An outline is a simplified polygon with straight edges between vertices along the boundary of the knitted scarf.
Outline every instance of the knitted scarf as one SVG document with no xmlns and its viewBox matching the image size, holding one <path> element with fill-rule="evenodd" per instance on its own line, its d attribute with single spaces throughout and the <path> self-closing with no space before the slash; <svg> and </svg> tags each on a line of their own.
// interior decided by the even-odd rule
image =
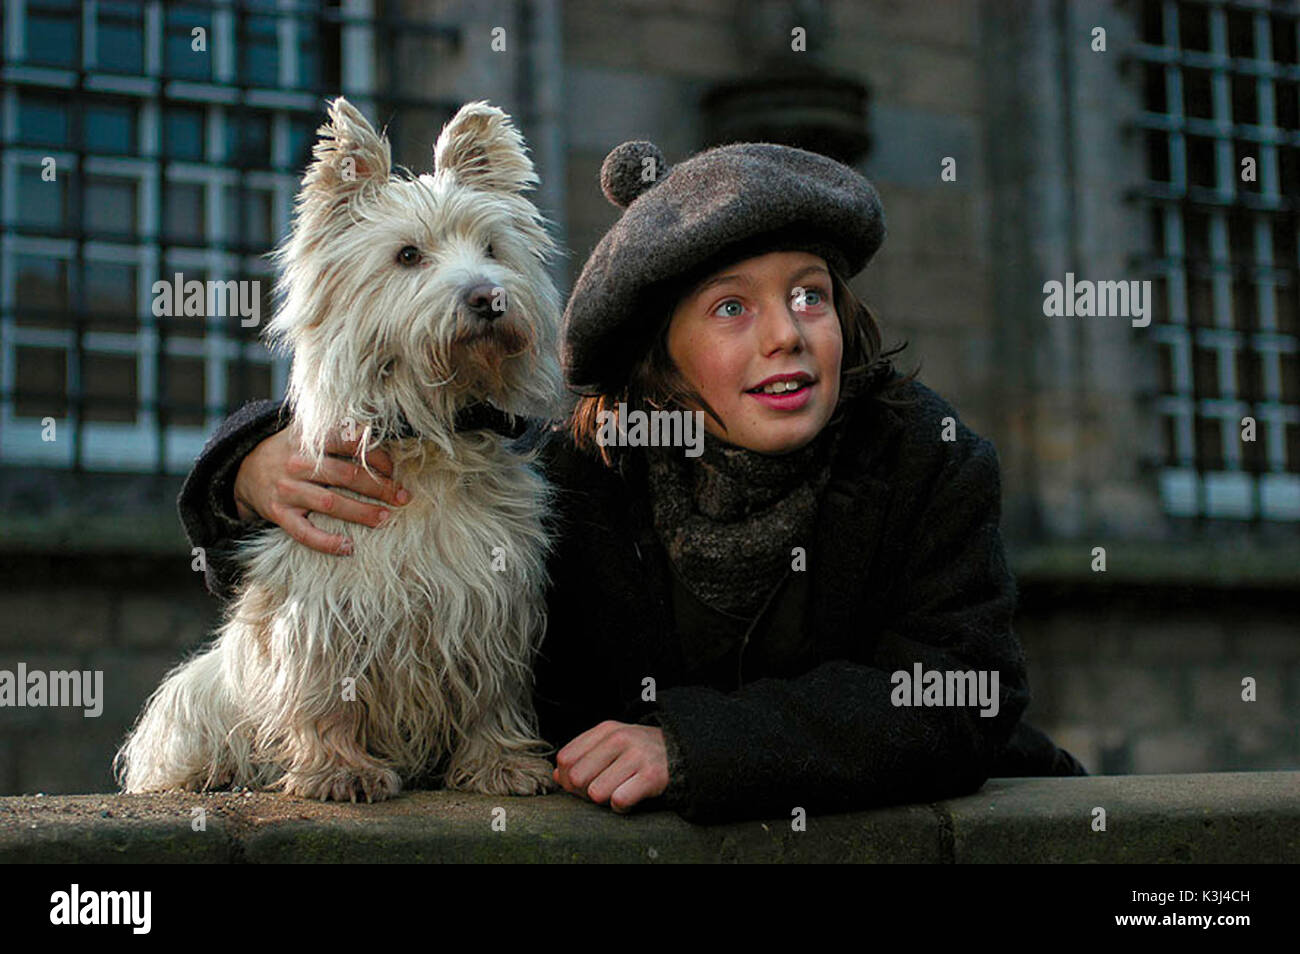
<svg viewBox="0 0 1300 954">
<path fill-rule="evenodd" d="M 831 420 L 811 442 L 785 455 L 764 455 L 705 433 L 702 453 L 697 458 L 687 458 L 680 447 L 646 447 L 648 487 L 655 529 L 684 584 L 704 602 L 721 611 L 748 618 L 756 616 L 768 594 L 791 565 L 793 547 L 809 544 L 821 493 L 827 483 L 843 429 L 840 425 L 844 403 L 860 389 L 858 382 L 846 381 Z"/>
</svg>

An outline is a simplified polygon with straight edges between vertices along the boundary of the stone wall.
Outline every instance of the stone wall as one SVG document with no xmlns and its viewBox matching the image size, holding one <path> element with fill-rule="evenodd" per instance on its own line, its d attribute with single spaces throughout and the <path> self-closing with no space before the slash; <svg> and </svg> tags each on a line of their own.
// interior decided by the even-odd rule
<svg viewBox="0 0 1300 954">
<path fill-rule="evenodd" d="M 1300 710 L 1300 649 L 1287 593 L 1193 587 L 1100 585 L 1090 580 L 1069 583 L 1028 574 L 1021 584 L 1021 608 L 1015 627 L 1026 649 L 1033 700 L 1026 718 L 1078 757 L 1093 774 L 1148 774 L 1284 769 L 1300 765 L 1300 739 L 1295 730 L 1295 713 Z M 105 703 L 102 716 L 85 719 L 80 710 L 0 708 L 0 794 L 112 791 L 109 763 L 118 743 L 165 672 L 206 640 L 217 620 L 217 605 L 189 567 L 188 552 L 178 548 L 174 557 L 143 557 L 109 553 L 86 556 L 11 555 L 0 561 L 0 668 L 103 670 Z M 1241 678 L 1257 679 L 1257 702 L 1241 702 Z"/>
</svg>

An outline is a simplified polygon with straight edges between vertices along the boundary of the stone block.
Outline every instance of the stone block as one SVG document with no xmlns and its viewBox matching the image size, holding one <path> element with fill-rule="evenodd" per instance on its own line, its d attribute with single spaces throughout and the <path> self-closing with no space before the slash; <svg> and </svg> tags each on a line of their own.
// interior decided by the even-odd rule
<svg viewBox="0 0 1300 954">
<path fill-rule="evenodd" d="M 147 698 L 161 682 L 164 675 L 187 656 L 183 653 L 141 653 L 113 650 L 91 654 L 88 664 L 89 668 L 102 670 L 104 674 L 104 698 L 102 715 L 94 721 L 110 727 L 119 732 L 125 732 L 138 716 Z"/>
<path fill-rule="evenodd" d="M 174 591 L 159 593 L 128 592 L 122 595 L 119 616 L 119 645 L 150 650 L 193 648 L 209 639 L 220 620 L 220 603 L 205 592 L 183 593 Z"/>
<path fill-rule="evenodd" d="M 0 649 L 21 650 L 33 647 L 54 650 L 86 649 L 107 645 L 111 639 L 112 619 L 112 599 L 106 590 L 93 586 L 78 586 L 71 582 L 57 581 L 33 581 L 31 586 L 23 589 L 0 592 L 0 616 L 5 622 L 0 628 Z"/>
<path fill-rule="evenodd" d="M 1140 733 L 1133 743 L 1133 772 L 1144 775 L 1181 774 L 1212 771 L 1218 768 L 1215 752 L 1216 746 L 1212 734 L 1214 729 L 1207 728 L 1185 728 L 1161 730 Z"/>
<path fill-rule="evenodd" d="M 1179 681 L 1168 674 L 1119 665 L 1078 666 L 1070 678 L 1060 681 L 1057 687 L 1060 717 L 1063 721 L 1087 723 L 1102 727 L 1136 730 L 1175 726 L 1182 722 Z"/>
<path fill-rule="evenodd" d="M 1043 779 L 991 779 L 977 795 L 938 804 L 951 818 L 957 863 L 1001 862 L 1006 863 L 1275 863 L 1300 857 L 1300 806 L 1295 797 L 1296 773 L 1279 772 Z M 1106 831 L 1093 831 L 1094 808 L 1105 808 Z"/>
<path fill-rule="evenodd" d="M 60 707 L 50 704 L 55 700 L 49 695 L 47 675 L 47 694 L 44 705 L 40 707 L 9 705 L 0 708 L 0 732 L 25 732 L 39 726 L 67 725 L 83 718 L 82 708 Z M 84 654 L 40 652 L 23 652 L 7 651 L 0 654 L 0 669 L 14 674 L 16 681 L 19 663 L 25 664 L 25 673 L 60 671 L 80 671 L 83 667 Z"/>
</svg>

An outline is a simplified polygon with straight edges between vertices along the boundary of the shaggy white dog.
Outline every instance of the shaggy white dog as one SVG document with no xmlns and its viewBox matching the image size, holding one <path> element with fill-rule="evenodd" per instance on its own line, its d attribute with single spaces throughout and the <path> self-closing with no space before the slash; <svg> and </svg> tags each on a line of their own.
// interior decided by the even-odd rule
<svg viewBox="0 0 1300 954">
<path fill-rule="evenodd" d="M 315 526 L 352 536 L 353 556 L 325 555 L 298 543 L 277 526 L 247 543 L 245 579 L 212 645 L 166 675 L 114 762 L 118 779 L 127 792 L 231 786 L 274 787 L 303 797 L 378 800 L 394 795 L 404 783 L 433 769 L 448 787 L 497 794 L 534 794 L 555 788 L 531 703 L 531 666 L 544 626 L 549 489 L 530 456 L 511 445 L 509 425 L 524 417 L 556 417 L 561 386 L 557 344 L 562 301 L 544 266 L 555 250 L 537 208 L 521 194 L 538 183 L 522 139 L 505 113 L 483 101 L 466 104 L 443 129 L 434 148 L 435 174 L 398 178 L 391 169 L 389 144 L 341 97 L 332 102 L 297 202 L 293 232 L 278 251 L 280 306 L 267 331 L 276 346 L 293 350 L 289 396 L 304 452 L 323 460 L 328 435 L 354 429 L 367 447 L 384 446 L 412 500 L 375 529 L 312 513 Z"/>
</svg>

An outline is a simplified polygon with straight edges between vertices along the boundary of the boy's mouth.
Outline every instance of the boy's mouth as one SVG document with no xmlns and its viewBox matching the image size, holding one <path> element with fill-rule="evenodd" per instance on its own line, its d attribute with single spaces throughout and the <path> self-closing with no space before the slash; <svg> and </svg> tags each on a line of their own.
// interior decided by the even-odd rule
<svg viewBox="0 0 1300 954">
<path fill-rule="evenodd" d="M 780 411 L 796 411 L 808 404 L 812 387 L 817 383 L 812 377 L 803 372 L 795 374 L 789 374 L 773 376 L 754 388 L 749 389 L 744 392 L 768 408 Z"/>
<path fill-rule="evenodd" d="M 747 389 L 746 393 L 764 396 L 781 396 L 800 393 L 815 383 L 811 376 L 802 372 L 788 374 L 774 375 L 752 388 Z"/>
</svg>

